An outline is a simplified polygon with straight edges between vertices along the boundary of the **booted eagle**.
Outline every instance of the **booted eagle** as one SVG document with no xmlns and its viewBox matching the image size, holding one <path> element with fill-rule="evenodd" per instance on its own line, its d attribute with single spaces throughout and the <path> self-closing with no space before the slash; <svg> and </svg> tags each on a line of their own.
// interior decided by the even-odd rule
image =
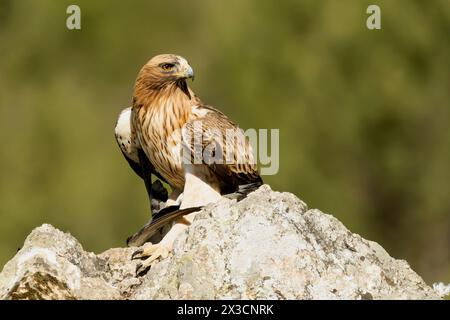
<svg viewBox="0 0 450 320">
<path fill-rule="evenodd" d="M 172 192 L 167 201 L 167 207 L 174 206 L 180 210 L 167 213 L 157 213 L 152 222 L 144 228 L 161 227 L 164 216 L 174 217 L 172 228 L 158 244 L 146 243 L 143 248 L 134 253 L 134 257 L 143 258 L 148 257 L 139 267 L 137 272 L 146 270 L 159 257 L 165 258 L 172 249 L 173 243 L 178 234 L 192 222 L 195 214 L 204 205 L 215 202 L 224 194 L 253 190 L 263 183 L 256 165 L 251 146 L 245 138 L 243 131 L 222 112 L 202 102 L 188 86 L 187 80 L 195 78 L 193 69 L 183 57 L 171 54 L 162 54 L 154 57 L 143 66 L 138 75 L 135 83 L 132 107 L 122 111 L 116 126 L 116 139 L 123 154 L 133 169 L 144 181 L 150 197 L 156 194 L 151 182 L 152 173 L 171 186 Z M 144 239 L 142 233 L 128 242 L 132 245 L 140 245 L 148 239 L 148 231 Z"/>
</svg>

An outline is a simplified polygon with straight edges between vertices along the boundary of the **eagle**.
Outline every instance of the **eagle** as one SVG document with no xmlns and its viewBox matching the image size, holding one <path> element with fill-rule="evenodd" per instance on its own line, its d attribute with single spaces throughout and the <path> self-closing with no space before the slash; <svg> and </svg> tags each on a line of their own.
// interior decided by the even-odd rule
<svg viewBox="0 0 450 320">
<path fill-rule="evenodd" d="M 142 245 L 157 229 L 171 220 L 172 226 L 159 243 L 148 242 L 131 257 L 145 259 L 137 268 L 137 274 L 145 272 L 156 260 L 167 257 L 172 249 L 175 238 L 192 223 L 195 215 L 203 206 L 217 201 L 224 195 L 236 194 L 245 195 L 259 187 L 263 182 L 258 170 L 251 145 L 241 129 L 220 110 L 203 102 L 196 95 L 188 85 L 187 80 L 194 79 L 194 71 L 185 58 L 172 54 L 162 54 L 151 58 L 141 69 L 135 82 L 132 105 L 121 112 L 115 128 L 115 136 L 122 153 L 136 174 L 143 178 L 151 204 L 153 198 L 166 202 L 165 208 L 153 214 L 152 220 L 139 232 L 127 240 L 129 245 Z M 152 184 L 152 175 L 169 185 L 172 191 L 168 196 L 159 181 Z"/>
</svg>

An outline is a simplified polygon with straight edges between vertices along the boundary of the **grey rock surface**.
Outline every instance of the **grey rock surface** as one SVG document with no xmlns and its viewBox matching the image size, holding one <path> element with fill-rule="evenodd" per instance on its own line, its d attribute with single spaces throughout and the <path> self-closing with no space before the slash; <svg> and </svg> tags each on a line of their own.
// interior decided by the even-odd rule
<svg viewBox="0 0 450 320">
<path fill-rule="evenodd" d="M 85 252 L 77 240 L 69 234 L 64 233 L 47 224 L 33 230 L 26 239 L 24 245 L 12 260 L 7 263 L 0 274 L 0 299 L 122 299 L 126 296 L 130 287 L 139 282 L 134 275 L 133 262 L 129 261 L 129 256 L 135 251 L 131 248 L 111 249 L 97 256 L 93 253 Z"/>
<path fill-rule="evenodd" d="M 379 244 L 364 239 L 346 229 L 344 225 L 335 218 L 316 209 L 308 210 L 306 204 L 292 194 L 275 192 L 265 185 L 241 201 L 223 199 L 198 213 L 192 225 L 176 239 L 173 253 L 166 259 L 155 264 L 144 277 L 135 277 L 136 262 L 129 259 L 136 248 L 115 248 L 98 255 L 85 251 L 75 238 L 47 224 L 37 228 L 28 236 L 21 250 L 5 266 L 0 274 L 0 299 L 249 299 L 439 299 L 438 294 L 430 287 L 411 269 L 406 261 L 393 259 Z"/>
</svg>

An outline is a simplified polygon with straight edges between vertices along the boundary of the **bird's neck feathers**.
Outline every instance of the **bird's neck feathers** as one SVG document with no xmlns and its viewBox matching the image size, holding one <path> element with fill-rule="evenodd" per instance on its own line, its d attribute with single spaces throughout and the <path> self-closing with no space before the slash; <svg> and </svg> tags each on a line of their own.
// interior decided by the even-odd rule
<svg viewBox="0 0 450 320">
<path fill-rule="evenodd" d="M 143 108 L 158 109 L 170 107 L 171 109 L 176 107 L 180 111 L 188 112 L 192 107 L 198 103 L 198 99 L 189 87 L 184 79 L 176 81 L 160 83 L 161 82 L 154 82 L 150 83 L 147 81 L 141 81 L 138 79 L 135 86 L 133 101 L 133 107 L 138 109 Z"/>
</svg>

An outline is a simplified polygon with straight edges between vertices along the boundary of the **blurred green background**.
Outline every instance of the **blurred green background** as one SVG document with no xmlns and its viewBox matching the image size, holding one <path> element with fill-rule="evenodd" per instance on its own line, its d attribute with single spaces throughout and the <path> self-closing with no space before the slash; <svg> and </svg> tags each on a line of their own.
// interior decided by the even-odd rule
<svg viewBox="0 0 450 320">
<path fill-rule="evenodd" d="M 280 169 L 277 175 L 264 177 L 274 190 L 293 192 L 311 206 L 333 214 L 354 232 L 380 243 L 393 257 L 406 259 L 426 281 L 450 281 L 450 67 L 450 0 L 364 1 L 360 0 L 208 1 L 108 1 L 0 0 L 0 135 L 2 143 L 0 162 L 0 266 L 13 256 L 25 237 L 35 227 L 46 222 L 75 235 L 87 250 L 100 251 L 125 244 L 125 239 L 148 220 L 148 205 L 144 185 L 129 168 L 116 145 L 113 130 L 119 110 L 130 105 L 133 85 L 138 71 L 149 58 L 160 53 L 176 53 L 188 58 L 196 73 L 196 80 L 191 86 L 204 101 L 219 107 L 244 128 L 280 128 Z M 382 9 L 382 30 L 372 32 L 366 28 L 366 7 L 377 3 Z M 73 2 L 81 7 L 81 31 L 71 31 L 66 28 L 66 7 Z"/>
</svg>

